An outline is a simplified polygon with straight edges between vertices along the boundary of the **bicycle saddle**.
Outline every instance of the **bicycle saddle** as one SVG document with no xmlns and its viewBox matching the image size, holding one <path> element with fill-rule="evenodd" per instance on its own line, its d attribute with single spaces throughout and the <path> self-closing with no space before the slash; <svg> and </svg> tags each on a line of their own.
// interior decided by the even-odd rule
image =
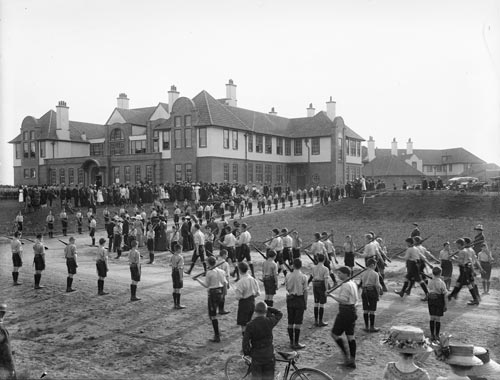
<svg viewBox="0 0 500 380">
<path fill-rule="evenodd" d="M 290 360 L 295 359 L 298 355 L 299 354 L 295 351 L 289 352 L 282 352 L 278 351 L 277 353 L 284 359 L 286 360 Z"/>
</svg>

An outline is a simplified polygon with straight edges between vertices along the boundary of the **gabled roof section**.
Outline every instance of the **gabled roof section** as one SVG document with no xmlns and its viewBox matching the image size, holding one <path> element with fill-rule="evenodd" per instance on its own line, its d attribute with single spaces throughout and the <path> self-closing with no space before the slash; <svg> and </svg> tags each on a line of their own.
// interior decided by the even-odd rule
<svg viewBox="0 0 500 380">
<path fill-rule="evenodd" d="M 115 108 L 112 114 L 106 123 L 107 126 L 111 118 L 115 113 L 115 112 L 122 116 L 125 122 L 136 125 L 146 126 L 151 116 L 157 107 L 158 106 L 151 106 L 153 107 L 148 107 L 131 109 Z"/>
<path fill-rule="evenodd" d="M 250 128 L 229 109 L 235 107 L 229 107 L 221 103 L 214 98 L 207 92 L 203 90 L 196 96 L 192 100 L 198 111 L 198 121 L 197 125 L 201 126 L 206 125 L 213 125 L 244 130 L 248 131 Z"/>
<path fill-rule="evenodd" d="M 365 141 L 365 139 L 359 135 L 346 125 L 345 128 L 345 136 L 352 139 L 363 141 Z"/>
<path fill-rule="evenodd" d="M 370 162 L 363 166 L 363 174 L 367 176 L 377 177 L 384 176 L 422 176 L 423 174 L 418 170 L 409 165 L 402 159 L 398 157 L 390 155 L 392 156 L 381 156 L 377 157 Z"/>
<path fill-rule="evenodd" d="M 230 112 L 243 122 L 244 122 L 248 130 L 254 133 L 265 134 L 272 134 L 284 136 L 287 136 L 289 132 L 290 120 L 280 116 L 259 112 L 237 107 L 226 106 Z"/>
<path fill-rule="evenodd" d="M 482 164 L 486 162 L 465 149 L 461 147 L 457 148 L 445 149 L 441 150 L 437 149 L 413 149 L 413 153 L 426 164 L 432 164 L 439 165 L 444 164 L 465 163 Z M 391 149 L 377 149 L 375 151 L 375 156 L 387 156 L 391 155 Z M 398 157 L 406 159 L 411 156 L 406 154 L 406 149 L 398 149 Z"/>
</svg>

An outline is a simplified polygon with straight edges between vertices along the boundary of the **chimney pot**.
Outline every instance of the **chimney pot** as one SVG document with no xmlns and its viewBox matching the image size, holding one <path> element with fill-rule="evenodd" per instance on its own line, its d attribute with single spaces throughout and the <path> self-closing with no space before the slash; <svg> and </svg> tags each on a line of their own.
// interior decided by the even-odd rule
<svg viewBox="0 0 500 380">
<path fill-rule="evenodd" d="M 65 140 L 70 140 L 69 123 L 69 107 L 67 107 L 67 103 L 64 101 L 59 101 L 56 110 L 56 134 L 58 139 Z"/>
<path fill-rule="evenodd" d="M 277 115 L 277 112 L 275 111 L 275 107 L 272 107 L 270 112 L 268 113 L 272 115 Z"/>
<path fill-rule="evenodd" d="M 117 99 L 117 108 L 125 109 L 129 109 L 129 100 L 126 93 L 120 93 Z"/>
<path fill-rule="evenodd" d="M 368 155 L 367 157 L 369 162 L 371 162 L 376 157 L 375 154 L 375 141 L 374 141 L 372 136 L 370 136 L 368 141 L 367 144 L 368 152 L 367 150 Z"/>
<path fill-rule="evenodd" d="M 313 117 L 315 114 L 315 109 L 312 104 L 313 103 L 310 103 L 308 108 L 307 109 L 307 117 Z"/>
<path fill-rule="evenodd" d="M 179 97 L 179 93 L 175 85 L 171 85 L 171 88 L 169 92 L 168 90 L 168 96 L 169 112 L 172 112 L 172 109 L 173 105 L 175 102 Z"/>
<path fill-rule="evenodd" d="M 237 86 L 234 83 L 232 79 L 229 79 L 228 84 L 226 84 L 226 104 L 230 106 L 237 107 L 237 101 L 236 90 Z"/>
<path fill-rule="evenodd" d="M 391 144 L 391 154 L 395 156 L 398 156 L 398 151 L 397 142 L 395 138 L 393 138 L 393 140 Z"/>
<path fill-rule="evenodd" d="M 412 143 L 411 138 L 409 138 L 407 143 L 406 152 L 409 155 L 413 154 L 413 141 Z"/>
<path fill-rule="evenodd" d="M 327 111 L 327 115 L 332 122 L 335 119 L 336 115 L 336 102 L 332 100 L 332 96 L 330 96 L 330 100 L 326 102 Z"/>
</svg>

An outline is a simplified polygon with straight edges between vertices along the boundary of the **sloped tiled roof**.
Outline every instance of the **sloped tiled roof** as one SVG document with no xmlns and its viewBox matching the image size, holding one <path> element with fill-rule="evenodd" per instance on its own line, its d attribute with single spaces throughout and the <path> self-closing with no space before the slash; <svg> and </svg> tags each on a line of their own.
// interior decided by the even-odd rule
<svg viewBox="0 0 500 380">
<path fill-rule="evenodd" d="M 459 147 L 460 148 L 442 149 L 443 150 L 435 149 L 413 149 L 413 154 L 420 158 L 426 164 L 433 164 L 435 165 L 461 163 L 469 163 L 480 164 L 486 162 L 463 148 Z M 387 156 L 391 155 L 391 149 L 377 149 L 375 151 L 375 156 Z M 398 156 L 406 159 L 411 156 L 406 154 L 406 149 L 398 149 Z M 446 159 L 442 158 L 446 156 Z"/>
<path fill-rule="evenodd" d="M 168 112 L 170 112 L 169 104 L 167 103 L 160 102 L 159 105 L 163 106 L 164 109 Z"/>
<path fill-rule="evenodd" d="M 75 121 L 69 120 L 70 138 L 71 141 L 80 142 L 86 141 L 81 138 L 81 134 L 85 133 L 87 139 L 101 138 L 105 136 L 105 131 L 103 125 Z M 56 132 L 56 111 L 50 110 L 39 119 L 33 118 L 38 128 L 36 135 L 36 139 L 41 140 L 58 140 Z M 22 136 L 20 133 L 16 138 L 10 141 L 10 143 L 14 143 L 22 141 Z"/>
<path fill-rule="evenodd" d="M 157 107 L 153 106 L 149 107 L 131 109 L 115 108 L 117 110 L 127 123 L 136 125 L 147 126 L 150 117 L 153 113 Z"/>
<path fill-rule="evenodd" d="M 391 156 L 381 156 L 377 157 L 368 163 L 363 166 L 363 174 L 367 176 L 379 177 L 380 176 L 422 176 L 423 174 L 418 170 L 409 165 L 401 158 L 395 156 L 389 155 Z"/>
</svg>

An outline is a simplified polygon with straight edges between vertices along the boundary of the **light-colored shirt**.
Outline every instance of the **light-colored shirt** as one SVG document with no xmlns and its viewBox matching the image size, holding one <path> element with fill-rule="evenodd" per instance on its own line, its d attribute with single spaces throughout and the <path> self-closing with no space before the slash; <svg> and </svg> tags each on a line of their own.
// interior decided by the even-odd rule
<svg viewBox="0 0 500 380">
<path fill-rule="evenodd" d="M 427 285 L 429 293 L 442 294 L 446 294 L 447 292 L 446 284 L 444 282 L 441 278 L 433 278 L 428 281 L 428 285 Z"/>
<path fill-rule="evenodd" d="M 269 249 L 273 250 L 277 252 L 282 251 L 283 249 L 283 242 L 281 237 L 277 236 L 275 237 L 273 237 L 273 238 L 269 245 Z"/>
<path fill-rule="evenodd" d="M 325 245 L 322 241 L 317 241 L 311 244 L 311 253 L 316 256 L 316 255 L 321 254 L 325 255 L 327 253 Z"/>
<path fill-rule="evenodd" d="M 16 238 L 14 238 L 11 243 L 11 249 L 12 253 L 19 253 L 21 256 L 22 252 L 22 246 L 20 241 Z"/>
<path fill-rule="evenodd" d="M 349 305 L 356 305 L 358 301 L 358 289 L 356 284 L 351 280 L 349 280 L 341 285 L 338 294 L 335 296 L 341 301 L 338 303 Z"/>
<path fill-rule="evenodd" d="M 140 255 L 139 251 L 135 248 L 132 248 L 129 253 L 128 257 L 129 261 L 129 264 L 132 265 L 134 264 L 139 265 L 140 263 Z"/>
<path fill-rule="evenodd" d="M 439 257 L 440 260 L 450 260 L 450 256 L 451 254 L 450 250 L 444 249 L 443 248 L 440 252 Z"/>
<path fill-rule="evenodd" d="M 260 295 L 260 290 L 259 285 L 256 279 L 251 276 L 247 273 L 241 275 L 240 280 L 236 283 L 234 287 L 235 293 L 235 298 L 238 300 L 247 298 L 251 296 L 256 297 Z"/>
<path fill-rule="evenodd" d="M 106 247 L 101 246 L 100 245 L 97 249 L 96 256 L 96 261 L 105 261 L 107 264 L 108 258 L 107 252 L 105 248 Z"/>
<path fill-rule="evenodd" d="M 293 240 L 291 236 L 289 235 L 287 235 L 282 238 L 283 246 L 283 247 L 288 248 L 292 248 L 293 244 Z"/>
<path fill-rule="evenodd" d="M 36 255 L 40 255 L 44 257 L 45 255 L 44 249 L 44 245 L 39 241 L 38 241 L 34 244 L 33 248 L 35 256 Z"/>
<path fill-rule="evenodd" d="M 379 276 L 377 272 L 376 272 L 372 269 L 367 269 L 361 276 L 361 281 L 362 287 L 374 287 L 378 290 L 382 289 L 379 281 Z"/>
<path fill-rule="evenodd" d="M 308 285 L 307 276 L 300 271 L 301 270 L 294 269 L 294 272 L 288 273 L 285 279 L 285 286 L 287 291 L 289 295 L 295 295 L 299 296 L 307 294 L 307 289 Z"/>
<path fill-rule="evenodd" d="M 184 265 L 184 260 L 182 255 L 176 253 L 172 255 L 170 260 L 170 264 L 172 267 L 172 272 L 174 269 L 178 269 L 182 272 Z"/>
<path fill-rule="evenodd" d="M 405 260 L 416 261 L 420 259 L 421 259 L 421 255 L 420 250 L 415 247 L 408 247 L 403 257 Z"/>
<path fill-rule="evenodd" d="M 73 244 L 67 244 L 64 250 L 65 258 L 70 259 L 76 259 L 77 255 L 76 246 Z"/>
<path fill-rule="evenodd" d="M 231 233 L 229 233 L 224 236 L 224 238 L 223 245 L 226 247 L 235 247 L 236 243 L 236 239 L 234 235 Z"/>
<path fill-rule="evenodd" d="M 378 248 L 378 244 L 374 241 L 373 241 L 369 243 L 367 243 L 364 247 L 364 249 L 362 254 L 360 254 L 361 257 L 368 258 L 373 257 L 377 257 Z"/>
<path fill-rule="evenodd" d="M 325 280 L 328 281 L 329 275 L 329 271 L 327 267 L 325 267 L 323 263 L 318 263 L 317 265 L 313 266 L 312 271 L 313 281 L 321 281 Z"/>
<path fill-rule="evenodd" d="M 250 243 L 251 239 L 251 234 L 247 231 L 242 231 L 238 239 L 240 245 L 244 244 L 248 245 Z"/>
<path fill-rule="evenodd" d="M 262 269 L 262 274 L 264 277 L 269 276 L 273 276 L 277 277 L 278 275 L 278 270 L 276 262 L 272 259 L 267 259 L 267 260 L 263 262 Z"/>
<path fill-rule="evenodd" d="M 199 230 L 198 230 L 194 233 L 193 238 L 193 239 L 195 246 L 204 246 L 205 242 L 205 235 Z"/>
<path fill-rule="evenodd" d="M 325 245 L 326 252 L 330 254 L 330 253 L 334 254 L 335 253 L 335 249 L 333 243 L 328 239 L 324 241 L 324 245 Z"/>
<path fill-rule="evenodd" d="M 224 271 L 223 271 L 218 268 L 214 268 L 212 269 L 207 271 L 207 273 L 205 279 L 205 285 L 206 285 L 208 289 L 213 289 L 223 287 L 226 283 L 225 275 Z"/>
<path fill-rule="evenodd" d="M 354 252 L 356 249 L 355 243 L 351 241 L 352 242 L 345 242 L 343 246 L 344 252 Z"/>
</svg>

